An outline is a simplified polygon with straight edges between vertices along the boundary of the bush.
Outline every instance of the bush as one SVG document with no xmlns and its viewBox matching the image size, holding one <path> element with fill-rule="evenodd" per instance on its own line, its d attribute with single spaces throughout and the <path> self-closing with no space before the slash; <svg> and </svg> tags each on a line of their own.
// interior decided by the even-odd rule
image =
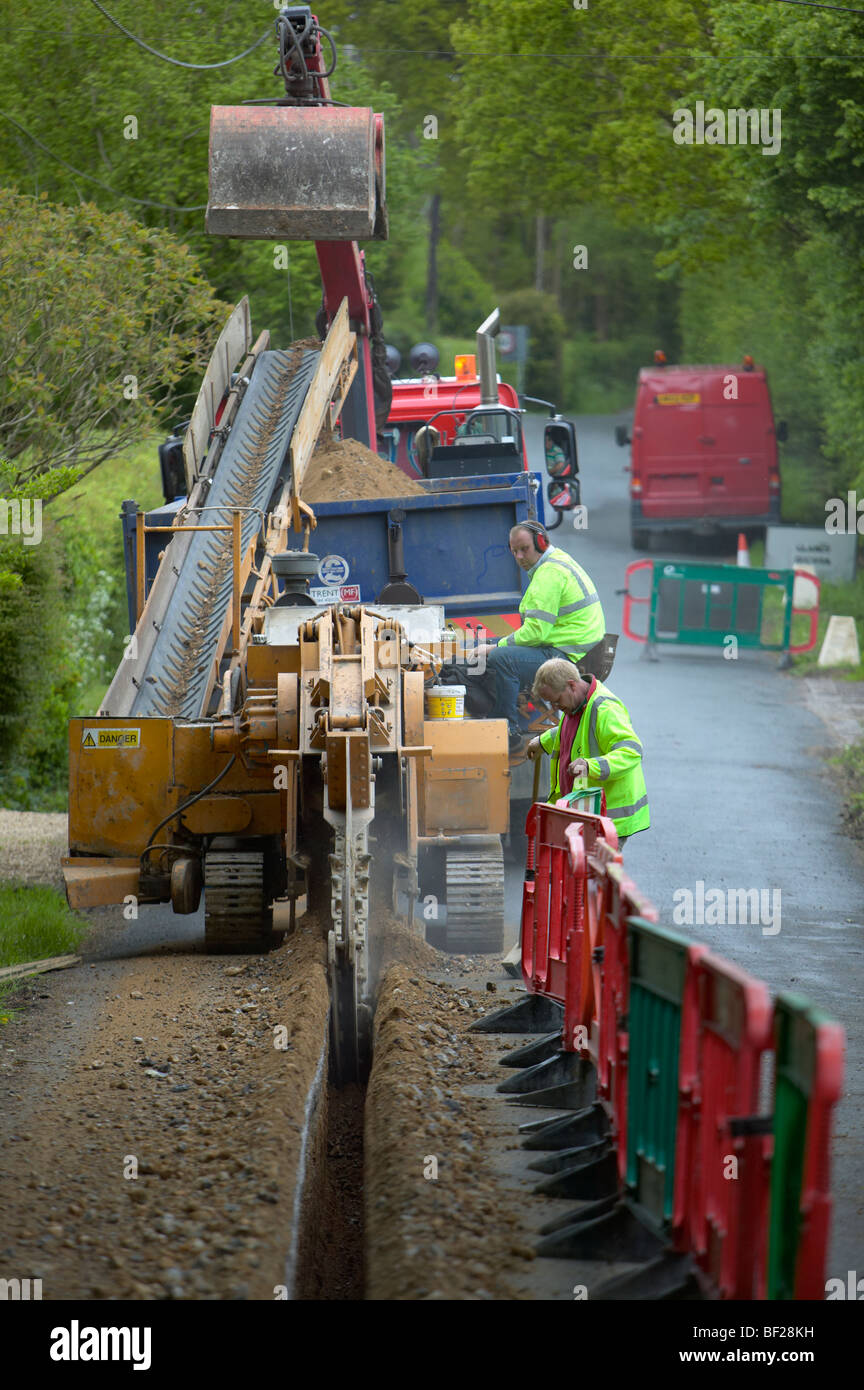
<svg viewBox="0 0 864 1390">
<path fill-rule="evenodd" d="M 39 544 L 25 544 L 22 535 L 0 535 L 0 804 L 19 810 L 65 810 L 68 761 L 67 719 L 95 708 L 122 654 L 122 639 L 127 624 L 119 527 L 112 553 L 112 574 L 105 569 L 104 549 L 90 529 L 80 525 L 63 533 L 43 516 L 43 531 Z M 0 459 L 0 499 L 40 501 L 33 494 L 56 485 L 56 473 L 16 487 L 11 485 L 12 466 Z"/>
<path fill-rule="evenodd" d="M 50 689 L 51 653 L 47 640 L 60 601 L 59 578 L 55 555 L 44 541 L 24 543 L 32 537 L 13 533 L 0 535 L 0 761 L 8 765 L 12 751 L 35 721 L 35 712 Z M 41 524 L 41 502 L 36 485 L 13 487 L 12 466 L 0 458 L 0 505 L 3 509 L 4 532 L 10 519 L 9 532 L 13 531 L 16 522 L 6 506 L 25 507 L 34 522 L 37 508 Z M 31 526 L 33 540 L 38 532 Z"/>
<path fill-rule="evenodd" d="M 565 325 L 554 296 L 531 289 L 525 289 L 504 296 L 500 304 L 502 323 L 527 326 L 529 335 L 528 360 L 525 377 L 525 389 L 527 394 L 559 404 L 562 392 L 563 343 L 565 332 Z"/>
<path fill-rule="evenodd" d="M 573 412 L 593 414 L 610 413 L 634 406 L 638 369 L 651 363 L 656 342 L 651 334 L 645 333 L 620 340 L 599 341 L 592 335 L 580 335 L 567 341 L 564 350 L 564 385 L 563 398 L 567 409 Z"/>
</svg>

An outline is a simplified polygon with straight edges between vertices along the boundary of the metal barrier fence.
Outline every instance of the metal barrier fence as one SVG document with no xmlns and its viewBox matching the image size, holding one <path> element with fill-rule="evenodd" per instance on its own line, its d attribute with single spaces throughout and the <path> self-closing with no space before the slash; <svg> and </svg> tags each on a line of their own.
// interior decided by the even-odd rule
<svg viewBox="0 0 864 1390">
<path fill-rule="evenodd" d="M 563 1005 L 563 1028 L 554 1053 L 544 1044 L 543 1060 L 498 1089 L 521 1092 L 527 1104 L 559 1104 L 565 1092 L 580 1107 L 571 1119 L 551 1121 L 548 1147 L 558 1150 L 544 1192 L 596 1200 L 550 1228 L 537 1253 L 589 1259 L 613 1245 L 619 1258 L 640 1262 L 640 1270 L 606 1285 L 600 1297 L 661 1296 L 689 1277 L 710 1297 L 741 1299 L 822 1299 L 831 1205 L 829 1171 L 831 1115 L 842 1088 L 844 1030 L 801 998 L 783 994 L 772 1007 L 767 987 L 732 963 L 657 923 L 657 914 L 624 872 L 614 826 L 607 818 L 571 810 L 563 803 L 533 805 L 527 819 L 528 850 L 522 908 L 522 973 L 528 992 Z M 763 1092 L 769 1066 L 774 1070 L 773 1110 Z M 568 1085 L 535 1091 L 563 1078 Z M 545 1147 L 539 1133 L 529 1146 Z"/>
<path fill-rule="evenodd" d="M 647 644 L 648 656 L 657 644 L 724 646 L 733 638 L 739 647 L 781 652 L 791 655 L 809 651 L 817 644 L 820 580 L 808 571 L 755 569 L 726 565 L 684 564 L 643 558 L 628 565 L 625 576 L 623 631 L 630 639 Z M 796 576 L 816 588 L 815 608 L 794 608 L 794 589 Z M 791 645 L 792 618 L 801 615 L 809 619 L 809 634 L 805 644 Z M 630 593 L 631 576 L 646 569 L 651 571 L 650 593 L 641 597 Z M 633 607 L 648 605 L 647 630 L 640 633 L 632 630 Z"/>
</svg>

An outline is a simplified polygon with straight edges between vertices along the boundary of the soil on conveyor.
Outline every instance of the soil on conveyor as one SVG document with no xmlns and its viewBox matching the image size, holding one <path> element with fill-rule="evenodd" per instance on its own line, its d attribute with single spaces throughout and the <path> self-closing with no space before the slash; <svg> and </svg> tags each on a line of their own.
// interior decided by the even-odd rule
<svg viewBox="0 0 864 1390">
<path fill-rule="evenodd" d="M 381 498 L 419 496 L 425 495 L 425 489 L 394 465 L 355 440 L 323 437 L 309 463 L 302 484 L 302 499 L 310 504 L 348 500 L 376 500 Z"/>
</svg>

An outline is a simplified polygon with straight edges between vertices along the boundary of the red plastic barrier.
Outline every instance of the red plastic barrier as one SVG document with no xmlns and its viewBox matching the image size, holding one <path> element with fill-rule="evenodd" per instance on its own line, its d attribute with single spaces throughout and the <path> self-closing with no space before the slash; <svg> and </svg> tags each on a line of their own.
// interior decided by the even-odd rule
<svg viewBox="0 0 864 1390">
<path fill-rule="evenodd" d="M 632 595 L 630 591 L 630 580 L 632 575 L 642 569 L 649 569 L 653 572 L 653 561 L 649 559 L 643 559 L 630 563 L 625 572 L 625 585 L 622 624 L 622 628 L 625 635 L 635 641 L 644 642 L 648 641 L 648 631 L 642 634 L 633 631 L 630 623 L 631 609 L 634 604 L 641 604 L 650 605 L 652 594 L 650 587 L 648 595 L 644 598 Z"/>
<path fill-rule="evenodd" d="M 796 568 L 793 575 L 805 578 L 816 586 L 817 594 L 815 609 L 796 609 L 793 605 L 792 612 L 792 618 L 798 615 L 805 615 L 809 618 L 810 628 L 807 642 L 803 645 L 789 646 L 789 654 L 795 654 L 810 651 L 815 647 L 818 635 L 819 606 L 821 594 L 821 581 L 819 577 L 809 571 Z"/>
<path fill-rule="evenodd" d="M 618 837 L 612 820 L 537 802 L 530 810 L 526 821 L 528 851 L 523 892 L 521 938 L 523 979 L 529 992 L 545 994 L 565 1005 L 564 1048 L 569 1051 L 581 1051 L 579 1028 L 584 1027 L 589 1034 L 593 1018 L 592 931 L 596 938 L 596 926 L 589 916 L 588 881 L 595 871 L 592 860 L 598 847 L 614 855 Z"/>
<path fill-rule="evenodd" d="M 771 1202 L 773 1136 L 768 1097 L 760 1094 L 764 1059 L 779 1045 L 773 1037 L 771 1000 L 766 985 L 697 943 L 689 943 L 681 1006 L 673 1198 L 669 1236 L 673 1250 L 689 1253 L 717 1297 L 751 1301 L 780 1296 L 772 1288 L 793 1286 L 795 1299 L 822 1299 L 831 1204 L 829 1173 L 831 1115 L 842 1089 L 844 1030 L 830 1020 L 813 1026 L 815 1056 L 807 1080 L 803 1175 L 793 1211 L 796 1215 L 795 1248 L 787 1259 L 782 1248 L 768 1271 L 768 1234 L 776 1241 Z M 597 1068 L 597 1097 L 609 1113 L 622 1189 L 626 1180 L 630 985 L 628 925 L 634 918 L 656 923 L 658 914 L 623 871 L 614 823 L 608 819 L 538 802 L 527 818 L 528 852 L 522 906 L 522 971 L 527 990 L 554 998 L 564 1005 L 563 1049 L 589 1057 Z M 785 1181 L 802 1171 L 787 1138 Z M 787 1194 L 780 1191 L 780 1231 L 786 1231 Z M 783 1125 L 800 1124 L 795 1103 L 784 1112 Z M 797 1083 L 796 1061 L 787 1065 Z"/>
<path fill-rule="evenodd" d="M 526 828 L 529 844 L 523 895 L 522 922 L 522 972 L 526 988 L 565 1003 L 565 995 L 568 936 L 581 933 L 584 914 L 584 878 L 578 880 L 568 869 L 569 846 L 564 833 L 576 814 L 537 802 L 528 813 Z"/>
<path fill-rule="evenodd" d="M 749 1300 L 764 1298 L 771 1140 L 760 1117 L 760 1071 L 763 1055 L 771 1044 L 772 1005 L 767 987 L 731 963 L 705 950 L 687 973 L 682 1018 L 673 1228 L 676 1249 L 689 1250 L 720 1297 Z"/>
<path fill-rule="evenodd" d="M 798 1206 L 802 1223 L 795 1267 L 795 1300 L 825 1300 L 825 1268 L 828 1251 L 832 1202 L 830 1183 L 831 1128 L 832 1110 L 842 1097 L 845 1045 L 845 1032 L 841 1025 L 827 1020 L 816 1029 L 814 1068 L 814 1082 L 809 1099 L 803 1176 Z"/>
</svg>

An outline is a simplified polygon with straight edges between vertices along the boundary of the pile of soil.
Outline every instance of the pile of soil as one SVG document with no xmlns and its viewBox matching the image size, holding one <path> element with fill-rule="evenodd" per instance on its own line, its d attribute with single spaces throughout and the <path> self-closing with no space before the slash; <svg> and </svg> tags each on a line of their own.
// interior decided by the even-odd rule
<svg viewBox="0 0 864 1390">
<path fill-rule="evenodd" d="M 441 968 L 446 958 L 426 942 L 421 931 L 411 929 L 403 920 L 381 905 L 373 903 L 370 910 L 369 929 L 370 957 L 370 973 L 375 986 L 389 967 L 397 963 L 421 971 L 433 968 Z"/>
<path fill-rule="evenodd" d="M 365 1119 L 366 1298 L 370 1300 L 511 1299 L 526 1296 L 518 1288 L 535 1253 L 523 1235 L 523 1196 L 503 1183 L 494 1168 L 488 1121 L 497 1102 L 477 1095 L 479 1086 L 501 1077 L 488 1061 L 488 1040 L 464 1030 L 488 1008 L 488 995 L 431 980 L 396 963 L 386 972 L 376 1010 L 373 1070 L 368 1088 Z"/>
<path fill-rule="evenodd" d="M 348 500 L 371 500 L 425 495 L 425 489 L 395 466 L 355 439 L 338 440 L 324 437 L 319 444 L 308 465 L 302 484 L 302 499 L 309 504 Z"/>
</svg>

